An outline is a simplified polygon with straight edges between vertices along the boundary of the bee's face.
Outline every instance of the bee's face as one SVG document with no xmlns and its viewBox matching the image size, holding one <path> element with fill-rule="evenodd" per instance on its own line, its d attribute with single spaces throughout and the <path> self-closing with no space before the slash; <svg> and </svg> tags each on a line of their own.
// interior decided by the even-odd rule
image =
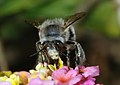
<svg viewBox="0 0 120 85">
<path fill-rule="evenodd" d="M 59 54 L 58 53 L 58 52 L 54 46 L 53 48 L 47 47 L 48 53 L 49 56 L 53 59 L 58 59 Z"/>
</svg>

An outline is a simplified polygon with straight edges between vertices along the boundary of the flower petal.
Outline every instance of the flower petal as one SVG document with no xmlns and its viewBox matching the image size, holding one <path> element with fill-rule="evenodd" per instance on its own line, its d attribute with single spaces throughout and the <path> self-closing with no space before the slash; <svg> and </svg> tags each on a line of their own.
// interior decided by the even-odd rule
<svg viewBox="0 0 120 85">
<path fill-rule="evenodd" d="M 28 78 L 30 75 L 30 73 L 25 71 L 20 71 L 20 73 L 19 71 L 17 75 L 19 76 L 21 82 L 25 85 L 28 83 Z"/>
<path fill-rule="evenodd" d="M 65 76 L 70 79 L 74 77 L 78 74 L 78 72 L 74 70 L 69 70 L 66 74 Z"/>
<path fill-rule="evenodd" d="M 85 67 L 87 68 L 83 69 L 84 73 L 82 75 L 85 77 L 91 76 L 94 77 L 99 75 L 99 66 L 92 66 L 90 67 Z"/>
<path fill-rule="evenodd" d="M 81 81 L 82 77 L 82 75 L 78 74 L 80 75 L 78 75 L 70 80 L 69 85 L 73 85 L 76 84 Z"/>
<path fill-rule="evenodd" d="M 31 81 L 27 84 L 30 85 L 54 85 L 54 81 L 50 80 L 41 80 L 38 76 L 37 78 L 31 79 Z"/>
<path fill-rule="evenodd" d="M 0 85 L 13 85 L 11 83 L 6 81 L 7 82 L 0 82 Z"/>
<path fill-rule="evenodd" d="M 95 85 L 95 80 L 97 79 L 90 77 L 89 78 L 88 77 L 82 85 Z"/>
</svg>

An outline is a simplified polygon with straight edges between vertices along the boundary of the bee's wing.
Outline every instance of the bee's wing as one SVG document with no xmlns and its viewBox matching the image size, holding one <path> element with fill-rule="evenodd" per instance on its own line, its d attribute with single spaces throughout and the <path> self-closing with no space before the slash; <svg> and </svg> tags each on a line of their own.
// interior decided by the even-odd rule
<svg viewBox="0 0 120 85">
<path fill-rule="evenodd" d="M 79 12 L 81 13 L 77 13 L 73 15 L 69 16 L 65 19 L 64 28 L 66 28 L 78 20 L 83 19 L 84 16 L 85 18 L 86 12 Z"/>
<path fill-rule="evenodd" d="M 26 23 L 31 25 L 38 29 L 39 31 L 39 27 L 45 19 L 46 18 L 39 18 L 34 20 L 26 19 L 25 21 Z"/>
</svg>

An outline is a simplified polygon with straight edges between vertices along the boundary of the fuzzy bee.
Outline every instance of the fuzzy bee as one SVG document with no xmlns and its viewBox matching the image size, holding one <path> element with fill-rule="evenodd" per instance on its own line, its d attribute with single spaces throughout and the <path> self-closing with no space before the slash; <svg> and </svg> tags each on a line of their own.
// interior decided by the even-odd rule
<svg viewBox="0 0 120 85">
<path fill-rule="evenodd" d="M 37 24 L 33 23 L 34 27 L 38 29 L 39 31 L 39 40 L 40 41 L 36 42 L 36 47 L 38 55 L 38 62 L 42 62 L 43 63 L 45 62 L 49 64 L 58 64 L 58 62 L 59 56 L 63 61 L 65 66 L 66 65 L 72 67 L 74 67 L 78 65 L 81 65 L 85 60 L 85 55 L 83 50 L 81 46 L 77 41 L 76 43 L 76 36 L 74 28 L 72 25 L 72 24 L 78 20 L 81 20 L 86 14 L 86 12 L 80 12 L 68 17 L 65 19 L 60 18 L 58 19 L 59 18 L 53 19 L 48 19 L 41 24 L 35 25 Z"/>
</svg>

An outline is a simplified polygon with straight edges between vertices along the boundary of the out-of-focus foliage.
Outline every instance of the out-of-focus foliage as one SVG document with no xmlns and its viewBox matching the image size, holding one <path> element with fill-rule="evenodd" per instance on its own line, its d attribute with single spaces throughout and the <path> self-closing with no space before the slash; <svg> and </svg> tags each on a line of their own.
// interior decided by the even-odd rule
<svg viewBox="0 0 120 85">
<path fill-rule="evenodd" d="M 90 15 L 88 15 L 89 17 L 86 23 L 85 22 L 85 26 L 91 30 L 91 29 L 97 31 L 101 32 L 111 37 L 116 37 L 120 35 L 120 31 L 117 21 L 117 16 L 116 12 L 117 14 L 115 7 L 115 3 L 112 2 L 114 1 L 103 1 L 105 2 L 101 3 L 96 7 L 94 12 Z"/>
<path fill-rule="evenodd" d="M 4 1 L 1 1 L 1 5 L 0 10 L 2 10 L 2 12 L 0 12 L 0 16 L 4 17 L 3 16 L 14 14 L 17 13 L 27 14 L 25 15 L 30 16 L 31 14 L 32 18 L 34 15 L 34 17 L 39 16 L 63 16 L 68 14 L 72 12 L 71 10 L 73 10 L 78 4 L 79 6 L 80 1 L 78 0 L 17 0 L 19 1 L 15 0 L 9 0 L 11 1 L 7 0 L 9 1 L 2 0 Z"/>
</svg>

